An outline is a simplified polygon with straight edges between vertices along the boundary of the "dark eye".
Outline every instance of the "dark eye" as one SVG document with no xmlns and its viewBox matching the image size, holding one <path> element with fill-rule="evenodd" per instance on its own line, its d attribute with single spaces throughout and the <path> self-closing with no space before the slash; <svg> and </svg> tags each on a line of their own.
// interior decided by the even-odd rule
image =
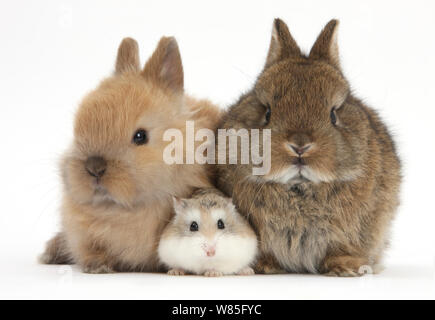
<svg viewBox="0 0 435 320">
<path fill-rule="evenodd" d="M 271 109 L 269 105 L 266 106 L 265 121 L 266 121 L 265 125 L 267 125 L 270 121 L 271 113 Z"/>
<path fill-rule="evenodd" d="M 218 230 L 219 229 L 224 229 L 225 227 L 224 223 L 220 218 L 217 223 Z"/>
<path fill-rule="evenodd" d="M 194 232 L 199 230 L 199 228 L 197 222 L 193 221 L 190 226 L 190 231 Z"/>
<path fill-rule="evenodd" d="M 148 135 L 146 130 L 142 129 L 138 129 L 134 134 L 133 139 L 132 138 L 133 142 L 137 145 L 142 145 L 147 143 L 148 141 Z"/>
<path fill-rule="evenodd" d="M 330 115 L 331 123 L 335 126 L 337 122 L 336 109 L 334 106 L 331 110 Z"/>
</svg>

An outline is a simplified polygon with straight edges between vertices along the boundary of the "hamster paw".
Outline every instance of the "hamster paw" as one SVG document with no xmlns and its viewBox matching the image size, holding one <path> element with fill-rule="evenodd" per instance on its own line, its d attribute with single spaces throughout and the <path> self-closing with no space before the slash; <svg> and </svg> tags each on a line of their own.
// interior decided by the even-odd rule
<svg viewBox="0 0 435 320">
<path fill-rule="evenodd" d="M 204 273 L 204 276 L 209 277 L 218 277 L 223 276 L 223 273 L 215 270 L 209 270 Z"/>
<path fill-rule="evenodd" d="M 254 270 L 250 267 L 246 267 L 242 269 L 238 272 L 237 271 L 237 275 L 253 275 L 255 274 Z"/>
<path fill-rule="evenodd" d="M 176 268 L 172 269 L 171 269 L 166 273 L 169 275 L 177 276 L 181 276 L 186 274 L 184 270 Z"/>
<path fill-rule="evenodd" d="M 86 265 L 88 266 L 83 266 L 82 270 L 84 273 L 95 274 L 100 274 L 115 273 L 115 270 L 111 267 L 107 265 Z"/>
</svg>

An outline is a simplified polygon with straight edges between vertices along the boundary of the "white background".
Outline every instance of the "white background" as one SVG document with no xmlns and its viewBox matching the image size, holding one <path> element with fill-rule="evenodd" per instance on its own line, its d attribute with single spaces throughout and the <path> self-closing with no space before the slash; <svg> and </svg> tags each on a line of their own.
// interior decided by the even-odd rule
<svg viewBox="0 0 435 320">
<path fill-rule="evenodd" d="M 433 101 L 435 56 L 435 9 L 433 1 L 266 1 L 262 2 L 246 1 L 173 1 L 57 1 L 1 1 L 0 8 L 0 196 L 0 298 L 207 298 L 278 299 L 297 298 L 435 298 L 434 271 L 434 219 L 435 106 Z M 37 265 L 36 258 L 46 241 L 58 228 L 60 196 L 61 189 L 57 161 L 71 140 L 73 116 L 81 97 L 112 71 L 117 48 L 122 38 L 128 36 L 136 38 L 140 45 L 142 63 L 148 58 L 161 35 L 174 35 L 178 40 L 184 65 L 186 90 L 199 97 L 207 97 L 225 108 L 253 84 L 264 63 L 274 17 L 282 17 L 303 50 L 308 51 L 323 26 L 332 18 L 340 19 L 339 41 L 343 67 L 357 95 L 379 111 L 394 133 L 404 165 L 404 181 L 402 191 L 402 204 L 393 228 L 392 247 L 387 253 L 385 270 L 382 274 L 355 279 L 340 279 L 309 275 L 230 277 L 215 279 L 143 274 L 86 275 L 75 268 Z"/>
</svg>

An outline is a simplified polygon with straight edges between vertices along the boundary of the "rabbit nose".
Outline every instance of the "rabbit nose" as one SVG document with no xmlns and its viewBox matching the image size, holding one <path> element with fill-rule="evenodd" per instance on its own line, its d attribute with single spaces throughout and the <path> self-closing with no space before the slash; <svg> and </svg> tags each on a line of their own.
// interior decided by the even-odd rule
<svg viewBox="0 0 435 320">
<path fill-rule="evenodd" d="M 106 170 L 107 166 L 105 159 L 99 156 L 92 156 L 87 159 L 85 163 L 85 167 L 87 171 L 90 175 L 94 177 L 99 178 L 103 176 Z"/>
<path fill-rule="evenodd" d="M 311 144 L 305 145 L 302 147 L 291 144 L 290 145 L 290 146 L 295 153 L 299 156 L 302 156 L 305 152 L 311 148 Z"/>
</svg>

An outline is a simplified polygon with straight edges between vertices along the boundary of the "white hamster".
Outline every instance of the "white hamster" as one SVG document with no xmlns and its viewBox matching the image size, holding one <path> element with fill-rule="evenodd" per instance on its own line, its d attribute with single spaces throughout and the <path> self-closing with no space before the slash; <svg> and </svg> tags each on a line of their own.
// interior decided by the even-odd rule
<svg viewBox="0 0 435 320">
<path fill-rule="evenodd" d="M 161 237 L 158 250 L 160 261 L 169 269 L 168 274 L 175 275 L 183 275 L 187 273 L 199 274 L 207 276 L 217 276 L 234 274 L 245 275 L 255 274 L 250 265 L 254 262 L 257 252 L 257 238 L 249 223 L 236 211 L 231 199 L 225 197 L 215 189 L 203 189 L 195 194 L 189 199 L 174 198 L 174 206 L 175 216 L 165 229 Z"/>
</svg>

